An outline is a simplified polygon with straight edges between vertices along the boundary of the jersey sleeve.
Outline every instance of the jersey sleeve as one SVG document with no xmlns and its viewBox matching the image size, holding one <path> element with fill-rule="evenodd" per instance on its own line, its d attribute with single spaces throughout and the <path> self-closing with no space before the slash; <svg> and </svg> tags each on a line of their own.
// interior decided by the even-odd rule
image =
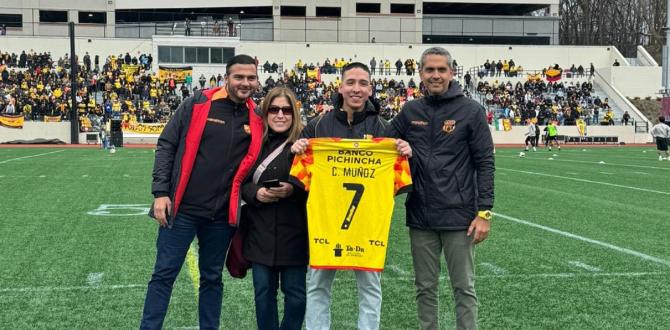
<svg viewBox="0 0 670 330">
<path fill-rule="evenodd" d="M 412 185 L 412 180 L 411 173 L 408 160 L 406 156 L 398 156 L 394 165 L 394 191 L 395 195 L 405 193 L 411 191 Z"/>
<path fill-rule="evenodd" d="M 311 170 L 314 161 L 313 158 L 313 152 L 311 144 L 304 153 L 300 155 L 295 155 L 291 168 L 290 173 L 290 177 L 289 181 L 294 184 L 302 188 L 306 191 L 309 191 L 311 180 L 312 175 Z"/>
</svg>

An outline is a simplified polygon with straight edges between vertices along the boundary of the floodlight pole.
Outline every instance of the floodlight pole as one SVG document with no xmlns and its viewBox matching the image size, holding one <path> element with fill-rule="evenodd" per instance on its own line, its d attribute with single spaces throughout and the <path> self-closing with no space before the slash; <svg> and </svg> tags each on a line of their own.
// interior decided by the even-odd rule
<svg viewBox="0 0 670 330">
<path fill-rule="evenodd" d="M 76 100 L 77 86 L 78 80 L 77 78 L 78 64 L 76 60 L 75 47 L 75 26 L 74 22 L 69 22 L 70 53 L 71 54 L 70 65 L 71 99 L 71 105 L 69 117 L 70 121 L 71 140 L 70 144 L 79 144 L 79 131 L 78 108 Z"/>
<path fill-rule="evenodd" d="M 662 105 L 661 114 L 666 117 L 670 117 L 670 63 L 669 59 L 670 55 L 670 0 L 668 0 L 666 7 L 666 25 L 664 29 L 665 31 L 665 43 L 663 48 L 662 57 L 662 75 L 663 97 Z"/>
</svg>

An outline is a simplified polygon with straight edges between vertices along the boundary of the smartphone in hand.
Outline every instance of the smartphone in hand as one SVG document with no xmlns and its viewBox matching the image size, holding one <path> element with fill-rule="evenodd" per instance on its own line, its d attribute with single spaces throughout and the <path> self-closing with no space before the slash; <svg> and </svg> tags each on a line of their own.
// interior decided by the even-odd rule
<svg viewBox="0 0 670 330">
<path fill-rule="evenodd" d="M 276 188 L 281 186 L 280 181 L 277 179 L 274 179 L 272 180 L 263 181 L 261 185 L 267 189 L 272 188 Z"/>
</svg>

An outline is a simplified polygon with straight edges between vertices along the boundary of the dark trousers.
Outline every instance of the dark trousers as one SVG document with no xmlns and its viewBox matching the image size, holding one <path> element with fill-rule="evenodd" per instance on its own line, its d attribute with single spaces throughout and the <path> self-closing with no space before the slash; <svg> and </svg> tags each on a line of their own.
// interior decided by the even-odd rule
<svg viewBox="0 0 670 330">
<path fill-rule="evenodd" d="M 174 220 L 173 228 L 160 227 L 157 240 L 157 253 L 154 271 L 148 286 L 140 329 L 161 329 L 168 307 L 173 285 L 181 269 L 194 236 L 198 236 L 199 256 L 198 262 L 200 275 L 199 292 L 199 315 L 200 329 L 218 329 L 221 311 L 223 287 L 222 278 L 222 271 L 229 245 L 236 228 L 228 225 L 227 219 L 216 222 L 207 219 L 178 214 Z"/>
<path fill-rule="evenodd" d="M 306 266 L 279 266 L 271 267 L 256 263 L 252 263 L 253 280 L 255 295 L 256 313 L 256 317 L 258 329 L 271 330 L 279 329 L 284 330 L 294 329 L 300 330 L 304 319 L 306 304 Z M 280 285 L 284 296 L 284 316 L 280 324 L 278 319 L 277 300 L 277 291 Z"/>
</svg>

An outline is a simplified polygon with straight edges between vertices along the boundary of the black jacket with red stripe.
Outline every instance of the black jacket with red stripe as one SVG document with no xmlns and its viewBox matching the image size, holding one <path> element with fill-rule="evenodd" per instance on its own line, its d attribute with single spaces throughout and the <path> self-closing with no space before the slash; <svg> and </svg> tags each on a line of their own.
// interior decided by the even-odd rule
<svg viewBox="0 0 670 330">
<path fill-rule="evenodd" d="M 178 214 L 192 172 L 211 106 L 212 100 L 227 96 L 224 88 L 214 88 L 195 93 L 193 97 L 188 98 L 182 102 L 175 113 L 162 132 L 158 140 L 153 173 L 152 194 L 156 197 L 169 196 L 172 202 L 171 218 Z M 256 105 L 250 98 L 246 103 L 246 110 L 249 116 L 249 128 L 251 136 L 251 141 L 247 152 L 239 165 L 230 185 L 228 216 L 229 225 L 237 226 L 240 214 L 239 210 L 241 205 L 240 186 L 249 173 L 256 161 L 261 151 L 263 126 L 262 119 L 255 112 Z"/>
</svg>

